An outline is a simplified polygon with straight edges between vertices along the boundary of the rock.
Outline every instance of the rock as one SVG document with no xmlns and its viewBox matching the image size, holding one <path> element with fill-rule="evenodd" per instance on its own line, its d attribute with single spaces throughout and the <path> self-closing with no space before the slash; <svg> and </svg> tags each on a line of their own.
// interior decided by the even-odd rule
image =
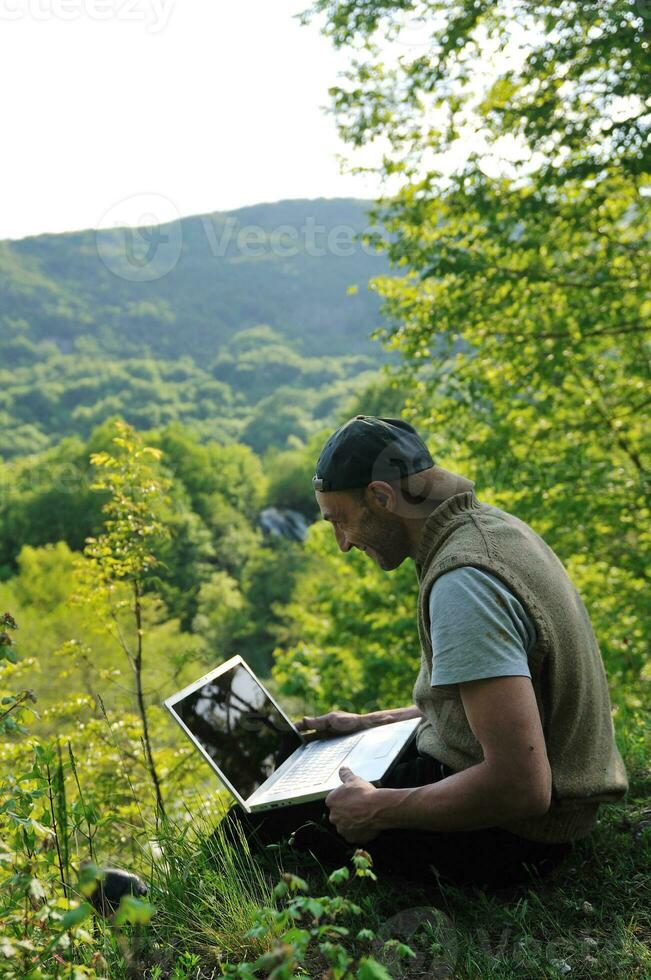
<svg viewBox="0 0 651 980">
<path fill-rule="evenodd" d="M 553 959 L 549 961 L 553 967 L 561 973 L 564 974 L 568 973 L 572 971 L 572 967 L 567 961 L 559 959 Z"/>
<path fill-rule="evenodd" d="M 102 867 L 103 879 L 98 881 L 96 889 L 89 897 L 90 902 L 98 913 L 104 917 L 108 917 L 116 911 L 120 903 L 121 898 L 125 895 L 131 895 L 142 898 L 148 894 L 148 888 L 145 882 L 137 875 L 120 868 L 110 867 Z"/>
<path fill-rule="evenodd" d="M 258 521 L 266 537 L 279 537 L 295 541 L 304 541 L 310 523 L 303 514 L 295 510 L 270 507 L 261 511 Z"/>
</svg>

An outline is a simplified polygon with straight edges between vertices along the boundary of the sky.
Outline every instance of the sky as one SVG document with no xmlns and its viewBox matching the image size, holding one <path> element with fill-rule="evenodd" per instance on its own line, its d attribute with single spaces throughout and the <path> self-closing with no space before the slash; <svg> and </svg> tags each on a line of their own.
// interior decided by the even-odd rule
<svg viewBox="0 0 651 980">
<path fill-rule="evenodd" d="M 343 60 L 313 24 L 303 28 L 292 16 L 309 4 L 300 0 L 0 0 L 0 75 L 3 148 L 0 187 L 0 239 L 122 224 L 135 225 L 287 198 L 353 196 L 371 199 L 380 189 L 371 177 L 342 175 L 336 156 L 344 150 L 336 134 L 334 120 L 322 110 Z"/>
</svg>

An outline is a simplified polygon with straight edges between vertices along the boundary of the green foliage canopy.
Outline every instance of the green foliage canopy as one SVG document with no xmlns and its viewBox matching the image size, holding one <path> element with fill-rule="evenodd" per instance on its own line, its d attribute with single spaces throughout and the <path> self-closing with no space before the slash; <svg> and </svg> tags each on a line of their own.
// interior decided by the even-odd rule
<svg viewBox="0 0 651 980">
<path fill-rule="evenodd" d="M 645 422 L 651 377 L 649 275 L 651 41 L 644 6 L 631 0 L 554 4 L 499 0 L 388 0 L 370 5 L 357 0 L 318 0 L 305 17 L 316 16 L 336 45 L 354 49 L 343 83 L 332 89 L 333 107 L 343 136 L 353 148 L 383 143 L 377 170 L 400 184 L 394 196 L 380 199 L 376 214 L 389 232 L 383 240 L 396 274 L 374 280 L 390 324 L 377 335 L 403 358 L 396 375 L 409 390 L 406 413 L 431 436 L 435 457 L 444 458 L 495 494 L 495 502 L 510 508 L 541 531 L 565 561 L 580 566 L 596 588 L 589 566 L 601 568 L 602 582 L 618 583 L 610 612 L 622 623 L 638 624 L 618 639 L 621 662 L 641 664 L 645 658 L 643 589 L 649 578 L 649 430 Z M 413 26 L 420 20 L 420 37 L 413 41 Z"/>
</svg>

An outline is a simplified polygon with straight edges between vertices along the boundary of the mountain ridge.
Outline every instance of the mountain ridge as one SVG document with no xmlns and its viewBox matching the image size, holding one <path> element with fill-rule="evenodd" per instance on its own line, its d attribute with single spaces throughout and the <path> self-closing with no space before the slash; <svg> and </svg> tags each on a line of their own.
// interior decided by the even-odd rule
<svg viewBox="0 0 651 980">
<path fill-rule="evenodd" d="M 385 270 L 385 260 L 352 240 L 354 235 L 364 231 L 367 202 L 345 199 L 303 199 L 250 206 L 230 212 L 214 212 L 138 229 L 124 227 L 39 236 L 0 243 L 0 300 L 2 333 L 12 335 L 11 319 L 27 320 L 29 328 L 17 332 L 37 342 L 49 337 L 71 342 L 87 329 L 76 329 L 75 321 L 97 335 L 100 348 L 115 354 L 125 350 L 134 355 L 171 356 L 184 353 L 202 360 L 217 353 L 218 343 L 234 329 L 252 327 L 258 322 L 270 323 L 307 354 L 324 353 L 320 337 L 313 338 L 314 331 L 331 330 L 331 353 L 368 353 L 374 349 L 367 336 L 379 323 L 379 303 L 366 287 L 368 278 Z M 140 265 L 154 236 L 162 243 L 152 261 Z M 180 330 L 197 344 L 178 348 L 173 342 Z M 247 226 L 258 225 L 259 242 L 246 237 Z M 111 346 L 102 325 L 107 326 L 121 344 Z M 231 236 L 218 235 L 230 221 Z M 348 293 L 350 285 L 358 288 L 355 294 Z M 214 327 L 205 330 L 211 317 Z"/>
<path fill-rule="evenodd" d="M 193 425 L 202 438 L 242 439 L 261 451 L 294 435 L 302 438 L 330 419 L 337 404 L 390 358 L 369 336 L 381 323 L 379 299 L 367 286 L 368 278 L 387 271 L 386 259 L 355 238 L 368 228 L 367 201 L 351 198 L 316 198 L 265 203 L 133 229 L 125 227 L 40 235 L 0 243 L 0 454 L 11 456 L 42 449 L 68 434 L 84 437 L 108 415 L 120 414 L 142 428 L 178 421 Z"/>
<path fill-rule="evenodd" d="M 353 197 L 329 197 L 320 196 L 315 198 L 290 198 L 258 202 L 254 204 L 249 204 L 230 209 L 217 209 L 213 211 L 202 211 L 180 216 L 181 221 L 200 219 L 205 217 L 237 215 L 249 211 L 253 211 L 263 208 L 274 208 L 278 206 L 291 205 L 349 203 L 355 205 L 366 205 L 371 206 L 376 202 L 372 199 Z M 100 230 L 99 226 L 86 226 L 82 228 L 57 231 L 44 231 L 16 237 L 0 238 L 0 246 L 7 244 L 16 244 L 31 240 L 50 238 L 62 238 L 67 236 L 82 235 Z M 121 230 L 131 225 L 117 225 L 114 230 Z M 161 226 L 173 222 L 160 222 Z"/>
</svg>

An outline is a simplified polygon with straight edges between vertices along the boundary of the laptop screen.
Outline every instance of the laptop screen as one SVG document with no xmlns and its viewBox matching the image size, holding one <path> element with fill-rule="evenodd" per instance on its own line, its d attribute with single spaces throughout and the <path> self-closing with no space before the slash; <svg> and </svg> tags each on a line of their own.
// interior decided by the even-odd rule
<svg viewBox="0 0 651 980">
<path fill-rule="evenodd" d="M 230 669 L 208 681 L 199 688 L 170 706 L 243 799 L 247 799 L 302 742 L 256 680 L 244 666 L 237 664 Z"/>
</svg>

